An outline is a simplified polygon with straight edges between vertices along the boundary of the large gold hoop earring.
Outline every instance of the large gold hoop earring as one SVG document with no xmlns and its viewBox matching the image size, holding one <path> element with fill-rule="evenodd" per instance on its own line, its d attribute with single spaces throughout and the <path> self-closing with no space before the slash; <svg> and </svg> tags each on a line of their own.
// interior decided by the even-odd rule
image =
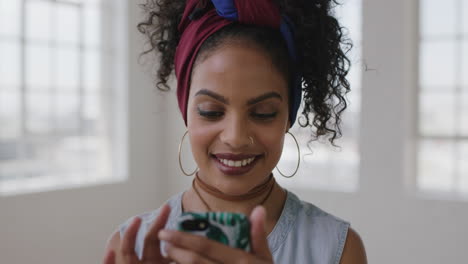
<svg viewBox="0 0 468 264">
<path fill-rule="evenodd" d="M 287 178 L 290 178 L 294 176 L 297 172 L 299 168 L 300 162 L 300 148 L 298 142 L 293 134 L 288 131 L 287 133 L 289 133 L 292 137 L 294 140 L 297 147 L 298 156 L 298 160 L 296 168 L 293 174 L 288 176 L 282 173 L 276 165 L 277 172 L 278 171 L 283 177 Z"/>
<path fill-rule="evenodd" d="M 179 162 L 179 166 L 182 172 L 187 176 L 191 176 L 195 174 L 197 172 L 198 168 L 198 166 L 194 171 L 194 172 L 190 174 L 186 173 L 186 172 L 183 168 L 181 159 L 181 155 L 182 145 L 186 135 L 188 134 L 188 131 L 186 131 L 183 136 L 179 145 L 178 158 Z"/>
</svg>

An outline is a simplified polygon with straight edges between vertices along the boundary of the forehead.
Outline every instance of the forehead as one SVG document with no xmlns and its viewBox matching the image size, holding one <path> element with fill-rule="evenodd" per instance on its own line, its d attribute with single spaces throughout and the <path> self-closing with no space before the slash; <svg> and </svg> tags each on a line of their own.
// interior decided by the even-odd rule
<svg viewBox="0 0 468 264">
<path fill-rule="evenodd" d="M 211 53 L 199 63 L 193 70 L 190 91 L 190 98 L 198 91 L 202 89 L 206 89 L 214 91 L 227 97 L 249 98 L 267 92 L 275 92 L 279 93 L 285 97 L 287 96 L 287 82 L 269 57 L 263 52 L 257 48 L 240 45 L 224 45 Z"/>
</svg>

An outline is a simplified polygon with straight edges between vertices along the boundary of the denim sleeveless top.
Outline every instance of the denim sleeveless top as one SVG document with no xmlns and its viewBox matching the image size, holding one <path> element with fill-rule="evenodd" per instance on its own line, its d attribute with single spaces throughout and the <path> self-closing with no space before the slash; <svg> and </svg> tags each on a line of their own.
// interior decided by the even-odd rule
<svg viewBox="0 0 468 264">
<path fill-rule="evenodd" d="M 350 224 L 324 211 L 312 204 L 307 202 L 302 201 L 293 193 L 287 190 L 287 197 L 281 215 L 272 231 L 267 237 L 270 250 L 273 256 L 275 263 L 297 263 L 320 264 L 339 264 Z M 136 254 L 141 259 L 143 248 L 144 238 L 152 223 L 158 215 L 159 209 L 139 215 L 142 219 L 142 223 L 138 232 L 135 247 Z M 175 219 L 182 213 L 182 198 L 183 192 L 175 195 L 168 200 L 171 210 L 169 218 L 165 228 L 172 229 L 176 229 L 176 223 Z M 123 237 L 125 231 L 133 218 L 131 218 L 119 226 L 120 236 Z M 161 245 L 161 249 L 164 255 L 164 241 Z"/>
</svg>

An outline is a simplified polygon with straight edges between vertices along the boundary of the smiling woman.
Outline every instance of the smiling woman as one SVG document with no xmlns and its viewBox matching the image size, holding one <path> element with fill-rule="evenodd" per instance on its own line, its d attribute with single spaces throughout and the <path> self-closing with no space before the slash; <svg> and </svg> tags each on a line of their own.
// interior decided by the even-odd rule
<svg viewBox="0 0 468 264">
<path fill-rule="evenodd" d="M 168 90 L 167 79 L 174 67 L 177 78 L 178 103 L 188 131 L 194 158 L 198 166 L 192 187 L 174 196 L 160 209 L 131 219 L 122 225 L 109 241 L 105 264 L 126 263 L 366 263 L 364 247 L 357 233 L 351 229 L 349 223 L 327 213 L 312 204 L 302 201 L 295 195 L 278 185 L 272 172 L 281 157 L 285 135 L 296 120 L 296 116 L 300 103 L 304 105 L 301 125 L 315 127 L 315 133 L 312 137 L 329 136 L 332 144 L 340 135 L 340 116 L 346 107 L 344 96 L 350 89 L 346 77 L 349 67 L 343 46 L 346 42 L 336 19 L 330 15 L 335 4 L 331 1 L 281 1 L 261 0 L 257 1 L 237 0 L 187 1 L 147 1 L 144 7 L 150 14 L 148 20 L 139 25 L 140 30 L 149 35 L 153 49 L 162 53 L 158 87 Z M 202 237 L 175 231 L 178 217 L 184 212 L 203 212 L 208 211 L 232 212 L 250 215 L 251 229 L 250 235 L 252 250 L 248 253 Z"/>
</svg>

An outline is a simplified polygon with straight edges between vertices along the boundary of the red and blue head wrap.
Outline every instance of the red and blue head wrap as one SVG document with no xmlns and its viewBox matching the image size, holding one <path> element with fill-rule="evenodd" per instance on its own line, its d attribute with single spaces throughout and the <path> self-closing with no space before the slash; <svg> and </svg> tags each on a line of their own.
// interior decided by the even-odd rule
<svg viewBox="0 0 468 264">
<path fill-rule="evenodd" d="M 210 36 L 224 27 L 233 23 L 237 23 L 264 26 L 273 28 L 279 30 L 284 38 L 287 45 L 289 54 L 294 65 L 298 65 L 293 29 L 292 24 L 288 18 L 280 13 L 279 7 L 273 3 L 273 0 L 211 0 L 213 8 L 206 10 L 207 7 L 199 5 L 204 1 L 196 0 L 187 0 L 183 16 L 178 28 L 182 35 L 176 50 L 175 59 L 175 71 L 178 83 L 177 91 L 178 103 L 185 122 L 187 125 L 187 107 L 189 94 L 191 73 L 199 50 L 205 40 Z M 289 119 L 292 125 L 294 124 L 301 100 L 301 75 L 299 71 L 295 71 L 292 82 L 289 88 Z"/>
</svg>

